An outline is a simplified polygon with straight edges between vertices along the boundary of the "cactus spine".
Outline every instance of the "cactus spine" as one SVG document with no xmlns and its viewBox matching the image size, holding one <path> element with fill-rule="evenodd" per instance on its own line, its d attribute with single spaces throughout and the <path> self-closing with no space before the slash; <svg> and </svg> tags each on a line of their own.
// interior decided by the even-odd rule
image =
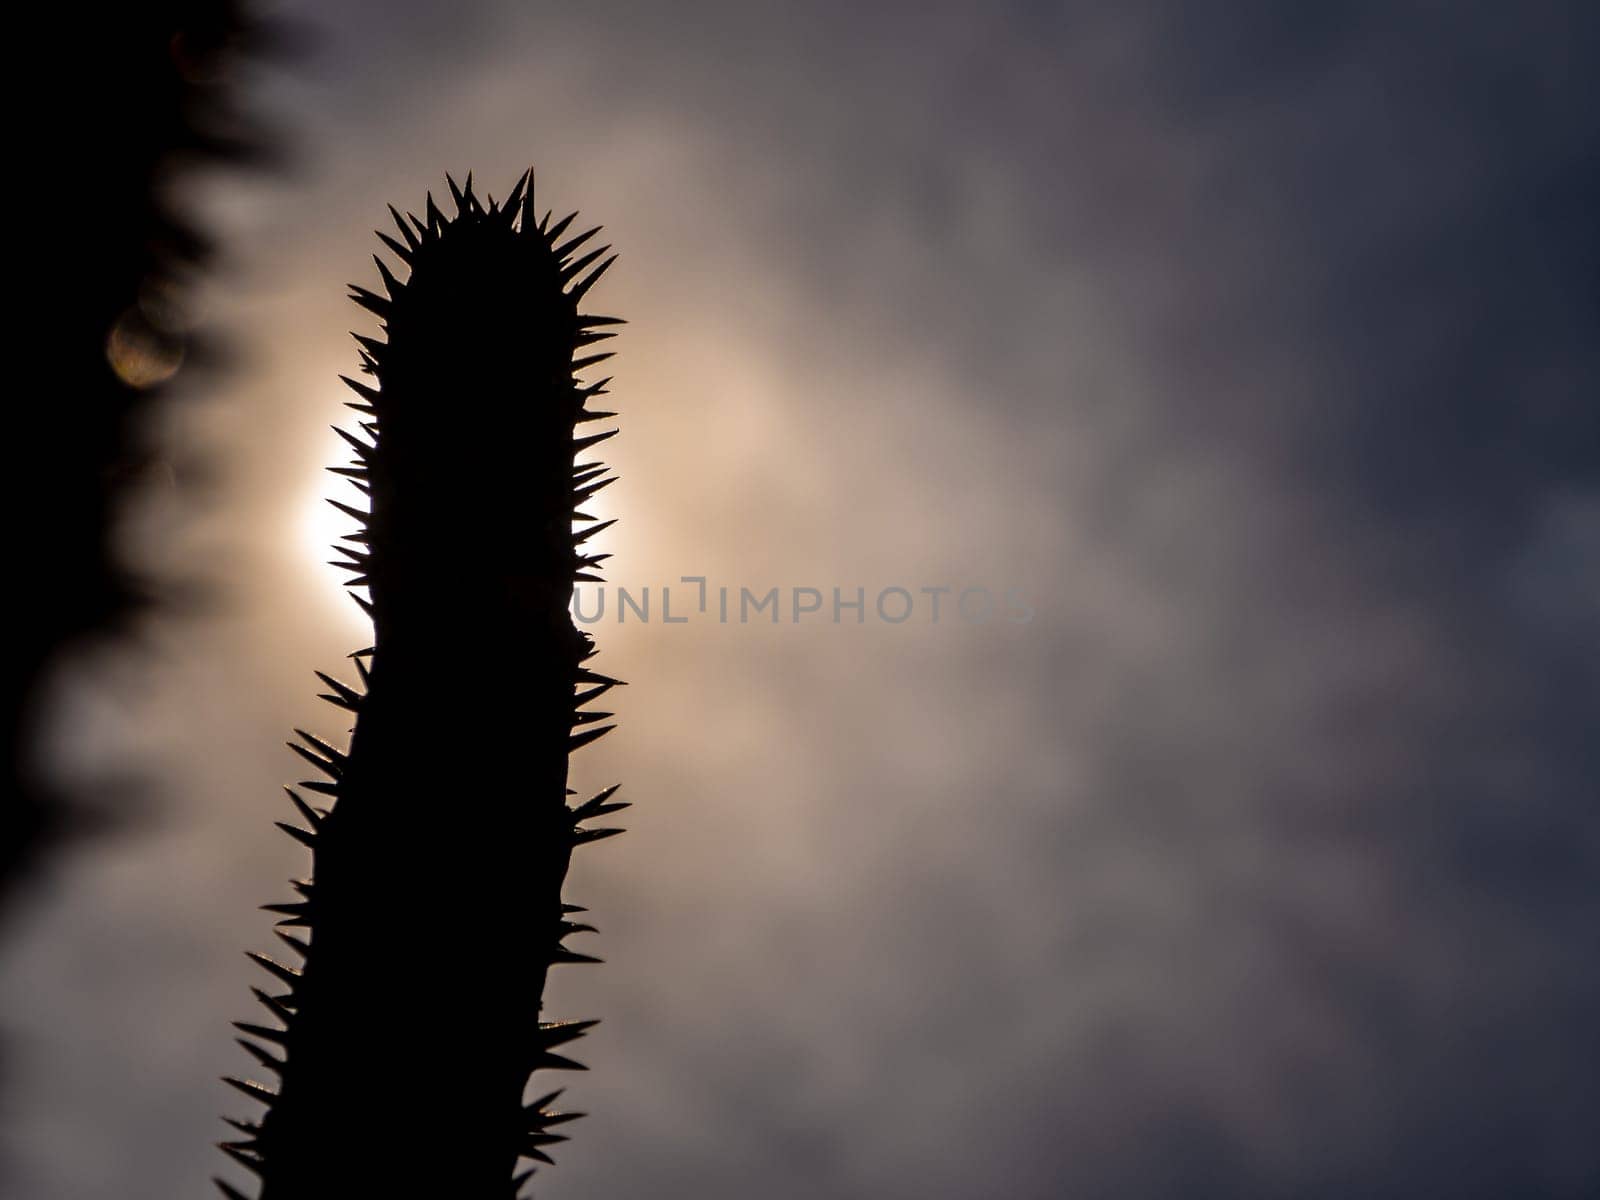
<svg viewBox="0 0 1600 1200">
<path fill-rule="evenodd" d="M 323 776 L 288 791 L 304 825 L 279 824 L 311 848 L 314 869 L 293 903 L 269 905 L 299 967 L 252 954 L 280 986 L 256 992 L 276 1023 L 242 1024 L 244 1047 L 278 1082 L 229 1081 L 268 1109 L 222 1149 L 261 1178 L 261 1200 L 372 1196 L 514 1197 L 571 1116 L 548 1108 L 557 1093 L 523 1102 L 532 1071 L 580 1066 L 556 1051 L 594 1023 L 539 1021 L 546 972 L 553 963 L 597 961 L 564 947 L 566 935 L 586 930 L 560 895 L 573 847 L 617 832 L 584 824 L 623 807 L 609 790 L 569 807 L 568 754 L 612 728 L 585 706 L 619 682 L 584 666 L 595 649 L 567 612 L 574 580 L 597 579 L 585 542 L 603 527 L 579 508 L 610 481 L 602 464 L 573 461 L 616 430 L 587 434 L 590 423 L 615 415 L 588 407 L 608 381 L 583 386 L 575 374 L 611 356 L 583 352 L 619 320 L 577 313 L 580 300 L 616 257 L 585 246 L 598 230 L 567 235 L 576 214 L 554 223 L 536 215 L 531 170 L 501 205 L 449 180 L 456 214 L 446 219 L 429 195 L 423 219 L 393 212 L 400 238 L 378 235 L 409 274 L 404 283 L 378 258 L 384 296 L 354 286 L 352 298 L 382 319 L 385 341 L 357 336 L 369 384 L 348 378 L 366 438 L 341 431 L 357 458 L 339 471 L 369 496 L 370 513 L 339 504 L 362 525 L 340 552 L 374 625 L 374 645 L 353 655 L 360 688 L 320 673 L 327 701 L 356 715 L 346 752 L 302 731 L 293 748 Z"/>
</svg>

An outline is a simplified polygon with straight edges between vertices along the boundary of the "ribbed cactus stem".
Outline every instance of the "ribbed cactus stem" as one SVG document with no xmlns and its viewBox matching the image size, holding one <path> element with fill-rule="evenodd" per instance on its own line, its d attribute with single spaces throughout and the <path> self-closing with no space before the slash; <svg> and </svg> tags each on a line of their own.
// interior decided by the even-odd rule
<svg viewBox="0 0 1600 1200">
<path fill-rule="evenodd" d="M 544 1161 L 564 1115 L 523 1100 L 533 1070 L 578 1066 L 554 1051 L 593 1022 L 540 1023 L 541 996 L 550 964 L 590 960 L 563 947 L 565 935 L 583 930 L 560 895 L 573 846 L 617 831 L 581 825 L 624 806 L 604 794 L 574 809 L 567 804 L 567 755 L 611 727 L 583 707 L 617 682 L 582 665 L 595 651 L 567 612 L 574 580 L 596 577 L 583 543 L 598 527 L 578 506 L 608 481 L 583 452 L 615 430 L 589 436 L 602 383 L 584 387 L 575 374 L 609 355 L 583 355 L 617 320 L 578 314 L 579 301 L 612 260 L 586 246 L 596 231 L 568 236 L 573 218 L 536 217 L 530 171 L 502 206 L 450 181 L 456 214 L 447 220 L 429 197 L 423 218 L 396 216 L 399 240 L 380 234 L 401 268 L 379 263 L 384 295 L 355 288 L 355 299 L 382 319 L 385 339 L 358 338 L 369 384 L 350 379 L 364 436 L 346 433 L 357 459 L 341 471 L 370 498 L 342 562 L 369 591 L 374 646 L 354 655 L 359 687 L 323 675 L 329 701 L 356 714 L 347 752 L 303 732 L 295 749 L 323 775 L 289 793 L 305 825 L 286 828 L 311 848 L 314 869 L 293 904 L 272 906 L 302 967 L 264 962 L 277 985 L 262 996 L 277 1025 L 246 1025 L 251 1053 L 280 1079 L 274 1094 L 245 1080 L 235 1085 L 269 1103 L 265 1116 L 224 1149 L 262 1177 L 261 1200 L 386 1196 L 515 1197 L 529 1161 Z"/>
</svg>

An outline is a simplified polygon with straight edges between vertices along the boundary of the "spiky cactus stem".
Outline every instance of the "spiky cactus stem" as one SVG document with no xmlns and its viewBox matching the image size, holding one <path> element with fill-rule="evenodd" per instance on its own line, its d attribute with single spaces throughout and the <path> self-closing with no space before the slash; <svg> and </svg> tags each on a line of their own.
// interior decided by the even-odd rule
<svg viewBox="0 0 1600 1200">
<path fill-rule="evenodd" d="M 379 260 L 386 297 L 355 287 L 353 298 L 382 318 L 387 341 L 358 338 L 374 387 L 350 379 L 369 441 L 346 433 L 358 458 L 342 471 L 371 498 L 344 564 L 369 591 L 375 645 L 354 655 L 362 691 L 323 674 L 328 700 L 357 714 L 347 753 L 303 732 L 295 749 L 325 776 L 289 793 L 307 827 L 284 826 L 313 851 L 313 872 L 293 904 L 267 906 L 283 916 L 278 934 L 304 961 L 298 969 L 253 954 L 284 988 L 257 992 L 278 1025 L 241 1024 L 248 1052 L 279 1078 L 279 1088 L 230 1080 L 269 1108 L 223 1149 L 262 1177 L 261 1200 L 403 1196 L 502 1199 L 519 1194 L 526 1160 L 545 1162 L 563 1115 L 523 1098 L 532 1071 L 579 1066 L 554 1051 L 593 1023 L 538 1021 L 548 966 L 594 960 L 563 947 L 565 935 L 591 928 L 573 922 L 560 894 L 572 847 L 617 831 L 581 824 L 622 807 L 608 790 L 576 808 L 567 806 L 567 755 L 611 728 L 584 706 L 618 682 L 583 666 L 595 649 L 569 618 L 570 591 L 605 555 L 585 555 L 581 543 L 604 526 L 577 509 L 606 483 L 603 466 L 573 459 L 616 430 L 579 437 L 579 426 L 614 415 L 586 407 L 605 385 L 580 386 L 574 374 L 610 355 L 578 355 L 618 320 L 577 314 L 580 300 L 613 259 L 583 248 L 596 231 L 565 237 L 573 220 L 536 219 L 530 171 L 501 206 L 449 181 L 457 212 L 447 220 L 428 197 L 424 220 L 394 213 L 401 240 L 379 235 L 410 273 L 404 284 Z"/>
</svg>

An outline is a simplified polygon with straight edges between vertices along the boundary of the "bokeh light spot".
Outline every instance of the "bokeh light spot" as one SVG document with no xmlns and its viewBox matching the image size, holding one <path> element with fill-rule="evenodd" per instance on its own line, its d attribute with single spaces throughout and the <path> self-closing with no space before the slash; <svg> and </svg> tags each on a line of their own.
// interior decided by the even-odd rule
<svg viewBox="0 0 1600 1200">
<path fill-rule="evenodd" d="M 107 338 L 106 355 L 111 368 L 124 384 L 141 390 L 155 386 L 171 378 L 181 366 L 184 356 L 183 344 L 178 338 L 156 331 L 137 309 L 129 308 L 114 324 Z"/>
</svg>

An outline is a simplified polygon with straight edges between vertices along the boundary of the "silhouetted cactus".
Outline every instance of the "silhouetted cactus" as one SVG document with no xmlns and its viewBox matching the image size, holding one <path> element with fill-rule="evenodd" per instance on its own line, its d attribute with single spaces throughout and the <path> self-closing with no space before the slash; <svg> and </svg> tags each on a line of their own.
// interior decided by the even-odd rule
<svg viewBox="0 0 1600 1200">
<path fill-rule="evenodd" d="M 560 896 L 572 847 L 620 831 L 583 823 L 621 808 L 610 788 L 575 808 L 567 805 L 567 754 L 612 728 L 584 706 L 618 682 L 584 667 L 594 645 L 569 619 L 570 590 L 606 555 L 584 554 L 581 544 L 604 526 L 577 509 L 606 483 L 603 466 L 573 459 L 616 430 L 578 437 L 578 426 L 614 415 L 585 407 L 605 384 L 579 385 L 574 374 L 610 355 L 576 356 L 618 320 L 577 314 L 578 302 L 613 259 L 582 248 L 597 230 L 565 238 L 572 220 L 536 219 L 530 171 L 501 206 L 449 181 L 457 212 L 447 220 L 428 197 L 424 220 L 394 213 L 401 240 L 379 235 L 410 273 L 404 284 L 379 260 L 386 297 L 355 287 L 353 298 L 382 318 L 387 341 L 358 337 L 371 386 L 350 379 L 370 442 L 345 432 L 358 457 L 341 471 L 370 497 L 370 513 L 338 505 L 362 522 L 343 563 L 369 591 L 375 645 L 354 655 L 362 691 L 322 674 L 328 701 L 357 714 L 347 753 L 303 731 L 295 749 L 327 778 L 300 785 L 331 808 L 289 790 L 305 826 L 281 825 L 313 851 L 313 872 L 294 903 L 267 906 L 283 916 L 279 935 L 304 961 L 298 969 L 252 954 L 286 990 L 256 992 L 278 1024 L 240 1024 L 246 1049 L 280 1081 L 277 1090 L 245 1079 L 229 1082 L 269 1106 L 260 1123 L 232 1122 L 245 1136 L 222 1148 L 262 1177 L 262 1200 L 381 1196 L 504 1197 L 520 1194 L 522 1159 L 544 1162 L 566 1115 L 547 1108 L 557 1093 L 523 1103 L 532 1071 L 579 1066 L 555 1051 L 594 1023 L 538 1021 L 548 966 L 594 960 L 565 948 L 563 937 L 584 930 Z"/>
</svg>

